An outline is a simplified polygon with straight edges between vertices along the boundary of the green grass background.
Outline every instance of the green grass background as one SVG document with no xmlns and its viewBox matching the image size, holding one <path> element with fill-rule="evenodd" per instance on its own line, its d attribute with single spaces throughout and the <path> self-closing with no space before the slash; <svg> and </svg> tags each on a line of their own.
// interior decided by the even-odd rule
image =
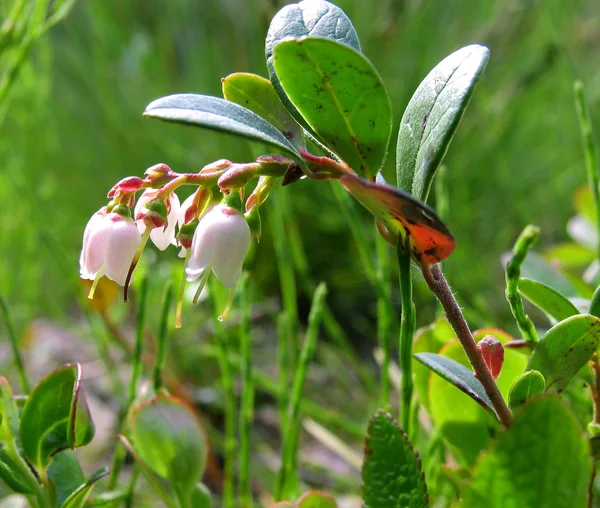
<svg viewBox="0 0 600 508">
<path fill-rule="evenodd" d="M 253 152 L 245 142 L 213 133 L 141 119 L 145 104 L 160 96 L 183 91 L 220 95 L 220 79 L 233 71 L 251 71 L 265 76 L 264 39 L 270 19 L 284 2 L 261 0 L 80 0 L 69 17 L 36 43 L 11 90 L 9 106 L 0 128 L 0 289 L 7 297 L 21 324 L 41 315 L 67 320 L 77 300 L 78 257 L 83 230 L 90 215 L 106 202 L 105 193 L 119 178 L 142 174 L 146 167 L 162 161 L 179 171 L 195 171 L 215 159 L 250 160 Z M 600 86 L 600 14 L 596 0 L 497 0 L 360 1 L 342 0 L 338 3 L 353 20 L 365 52 L 382 74 L 394 106 L 395 129 L 414 90 L 430 69 L 450 52 L 470 43 L 486 44 L 491 50 L 491 59 L 445 160 L 450 204 L 446 221 L 458 240 L 456 252 L 446 264 L 447 275 L 463 303 L 477 308 L 482 322 L 497 322 L 507 315 L 499 256 L 511 246 L 522 227 L 531 222 L 542 226 L 542 245 L 564 238 L 566 221 L 572 212 L 572 191 L 585 182 L 582 151 L 573 102 L 572 81 L 580 78 L 587 86 L 593 119 L 598 123 Z M 337 315 L 351 323 L 357 310 L 374 309 L 374 293 L 367 283 L 351 235 L 327 183 L 303 181 L 281 191 L 294 210 L 313 280 L 327 280 Z M 278 295 L 278 284 L 266 217 L 262 217 L 266 235 L 248 264 L 266 294 Z M 360 210 L 367 236 L 373 239 L 371 218 Z M 423 291 L 418 296 L 424 306 L 431 305 L 432 297 Z M 394 140 L 386 169 L 393 175 Z M 172 251 L 160 257 L 181 263 Z"/>
</svg>

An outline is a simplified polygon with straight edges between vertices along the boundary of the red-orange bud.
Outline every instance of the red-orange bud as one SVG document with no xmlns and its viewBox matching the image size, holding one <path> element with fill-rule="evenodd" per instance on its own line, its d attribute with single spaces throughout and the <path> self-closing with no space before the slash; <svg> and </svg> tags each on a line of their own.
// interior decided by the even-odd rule
<svg viewBox="0 0 600 508">
<path fill-rule="evenodd" d="M 504 360 L 504 349 L 500 341 L 492 335 L 487 335 L 476 345 L 482 353 L 485 362 L 494 378 L 497 379 L 501 372 Z"/>
</svg>

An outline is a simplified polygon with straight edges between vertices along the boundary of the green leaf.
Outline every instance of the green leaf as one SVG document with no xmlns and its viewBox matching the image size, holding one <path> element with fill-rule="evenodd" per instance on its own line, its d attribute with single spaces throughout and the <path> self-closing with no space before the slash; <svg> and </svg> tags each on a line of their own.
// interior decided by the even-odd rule
<svg viewBox="0 0 600 508">
<path fill-rule="evenodd" d="M 312 37 L 282 41 L 275 47 L 273 61 L 276 73 L 285 92 L 311 129 L 323 143 L 349 165 L 358 174 L 369 179 L 374 178 L 384 162 L 392 129 L 392 113 L 390 101 L 380 76 L 370 62 L 360 53 L 347 45 L 328 39 Z"/>
<path fill-rule="evenodd" d="M 589 314 L 594 315 L 592 316 L 600 317 L 600 286 L 598 286 L 595 291 L 592 298 L 589 309 Z"/>
<path fill-rule="evenodd" d="M 18 437 L 19 419 L 18 410 L 14 401 L 11 387 L 9 383 L 4 377 L 0 376 L 0 441 L 4 441 L 13 440 Z"/>
<path fill-rule="evenodd" d="M 520 294 L 557 321 L 561 321 L 569 317 L 579 314 L 578 308 L 566 298 L 549 286 L 535 280 L 524 278 L 520 278 L 518 288 Z"/>
<path fill-rule="evenodd" d="M 312 490 L 303 494 L 296 502 L 297 508 L 337 508 L 337 504 L 334 498 L 330 495 L 326 493 L 314 490 Z"/>
<path fill-rule="evenodd" d="M 192 94 L 177 94 L 160 98 L 150 103 L 146 108 L 144 116 L 172 122 L 195 126 L 223 132 L 250 140 L 262 143 L 278 149 L 304 166 L 302 159 L 295 147 L 290 142 L 279 130 L 257 114 L 235 103 L 216 97 Z"/>
<path fill-rule="evenodd" d="M 0 448 L 0 477 L 10 489 L 17 493 L 28 494 L 32 492 L 32 489 L 27 485 L 27 481 L 23 478 L 23 474 L 18 464 L 16 464 L 11 456 L 2 448 Z"/>
<path fill-rule="evenodd" d="M 540 255 L 535 252 L 530 251 L 527 255 L 521 266 L 521 277 L 531 279 L 542 283 L 552 288 L 565 297 L 571 297 L 578 296 L 577 290 L 572 283 L 564 274 L 549 263 Z M 508 253 L 503 256 L 503 261 L 510 257 L 512 253 Z"/>
<path fill-rule="evenodd" d="M 290 101 L 283 89 L 275 72 L 273 61 L 273 55 L 275 46 L 284 39 L 305 37 L 306 36 L 326 38 L 345 44 L 360 52 L 360 45 L 358 36 L 350 20 L 340 8 L 333 4 L 322 0 L 311 0 L 285 6 L 275 15 L 271 22 L 267 33 L 265 50 L 268 70 L 270 79 L 278 96 L 288 110 L 297 121 L 315 135 L 303 118 Z"/>
<path fill-rule="evenodd" d="M 429 73 L 419 86 L 408 104 L 400 124 L 397 146 L 397 178 L 398 186 L 423 201 L 427 199 L 433 178 L 445 154 L 467 106 L 477 83 L 486 66 L 489 56 L 488 48 L 478 45 L 470 45 L 455 52 L 446 58 Z"/>
<path fill-rule="evenodd" d="M 305 148 L 305 140 L 303 131 L 300 125 L 296 122 L 282 103 L 270 81 L 257 75 L 248 73 L 234 73 L 222 79 L 222 86 L 224 98 L 229 101 L 239 104 L 260 116 L 275 127 L 298 149 Z"/>
<path fill-rule="evenodd" d="M 109 470 L 105 467 L 95 473 L 82 485 L 69 496 L 61 506 L 61 508 L 83 508 L 94 487 L 96 482 L 109 474 Z"/>
<path fill-rule="evenodd" d="M 589 446 L 574 415 L 557 398 L 547 397 L 535 401 L 516 413 L 512 426 L 505 432 L 501 433 L 489 451 L 482 456 L 473 474 L 473 479 L 464 492 L 461 508 L 516 508 L 527 507 L 582 508 L 587 507 L 587 492 L 592 466 L 589 454 Z"/>
<path fill-rule="evenodd" d="M 495 412 L 493 406 L 482 385 L 475 377 L 472 371 L 456 361 L 434 353 L 421 353 L 413 355 L 416 359 L 444 379 L 456 387 L 467 395 L 485 409 L 495 416 Z"/>
<path fill-rule="evenodd" d="M 69 450 L 63 450 L 53 456 L 51 461 L 47 469 L 47 474 L 53 486 L 56 496 L 56 506 L 62 506 L 66 499 L 85 482 L 83 472 L 74 454 Z"/>
<path fill-rule="evenodd" d="M 157 396 L 139 407 L 132 418 L 132 432 L 133 446 L 142 461 L 153 471 L 170 482 L 178 496 L 188 499 L 196 484 L 200 479 L 205 469 L 207 449 L 205 433 L 193 410 L 175 397 Z"/>
<path fill-rule="evenodd" d="M 407 437 L 392 416 L 383 411 L 378 411 L 371 419 L 368 428 L 365 446 L 365 457 L 362 470 L 364 508 L 403 508 L 409 506 L 413 508 L 428 507 L 428 501 L 427 488 L 421 466 L 421 461 Z"/>
<path fill-rule="evenodd" d="M 86 445 L 91 441 L 94 435 L 94 426 L 86 403 L 81 384 L 81 368 L 79 364 L 69 364 L 52 372 L 38 383 L 30 395 L 21 413 L 20 432 L 20 437 L 24 453 L 36 468 L 43 469 L 49 464 L 52 455 L 61 450 Z"/>
<path fill-rule="evenodd" d="M 450 340 L 455 338 L 456 334 L 448 322 L 445 318 L 439 318 L 432 324 L 416 331 L 415 338 L 413 345 L 413 354 L 428 352 L 431 353 L 436 353 Z M 429 388 L 429 380 L 431 371 L 426 365 L 413 358 L 412 365 L 414 381 L 414 387 L 420 402 L 428 412 L 430 407 L 428 394 Z"/>
<path fill-rule="evenodd" d="M 566 319 L 551 328 L 536 345 L 527 365 L 526 370 L 538 370 L 544 376 L 546 383 L 546 391 L 562 391 L 579 370 L 586 365 L 600 345 L 600 319 L 592 315 L 580 314 Z"/>
<path fill-rule="evenodd" d="M 509 405 L 512 410 L 514 410 L 524 405 L 532 397 L 542 394 L 545 390 L 545 380 L 543 375 L 538 370 L 531 370 L 524 373 L 515 380 L 510 390 L 509 399 Z"/>
<path fill-rule="evenodd" d="M 463 458 L 467 465 L 474 464 L 481 451 L 487 448 L 494 430 L 500 428 L 494 412 L 484 408 L 471 398 L 441 377 L 431 374 L 429 382 L 430 415 L 432 419 L 447 443 L 451 445 L 454 456 Z M 519 352 L 505 348 L 504 359 L 504 365 L 496 382 L 502 394 L 506 398 L 514 381 L 523 371 L 527 362 L 527 358 Z M 468 371 L 471 379 L 475 379 L 466 355 L 459 341 L 455 339 L 447 343 L 439 352 L 439 356 L 458 363 Z M 510 341 L 510 336 L 497 329 L 489 328 L 473 332 L 476 340 L 490 333 L 502 342 Z"/>
<path fill-rule="evenodd" d="M 194 488 L 191 495 L 191 503 L 190 503 L 193 508 L 211 508 L 212 502 L 211 494 L 207 487 L 203 483 L 198 483 Z"/>
</svg>

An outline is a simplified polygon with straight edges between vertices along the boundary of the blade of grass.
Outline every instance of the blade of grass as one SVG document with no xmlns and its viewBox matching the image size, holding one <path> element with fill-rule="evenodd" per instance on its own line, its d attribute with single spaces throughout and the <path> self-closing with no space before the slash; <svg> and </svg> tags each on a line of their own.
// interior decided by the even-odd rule
<svg viewBox="0 0 600 508">
<path fill-rule="evenodd" d="M 301 352 L 297 369 L 295 373 L 293 386 L 288 406 L 288 424 L 283 437 L 282 456 L 282 462 L 275 495 L 276 500 L 281 500 L 283 496 L 287 494 L 285 490 L 297 475 L 297 455 L 298 439 L 301 422 L 301 407 L 304 388 L 308 367 L 315 350 L 327 291 L 325 283 L 321 283 L 316 289 L 310 311 L 307 331 L 304 345 Z"/>
<path fill-rule="evenodd" d="M 389 307 L 388 302 L 391 296 L 390 275 L 389 245 L 380 235 L 376 229 L 374 229 L 377 258 L 377 277 L 387 296 L 385 300 L 378 296 L 377 301 L 377 334 L 379 345 L 383 354 L 380 369 L 380 386 L 379 407 L 383 408 L 387 411 L 391 410 L 390 401 L 390 389 L 391 385 L 390 374 L 391 348 L 391 325 L 393 319 L 389 312 Z"/>
<path fill-rule="evenodd" d="M 9 310 L 4 297 L 0 294 L 0 308 L 10 340 L 14 363 L 17 370 L 22 390 L 24 394 L 29 394 L 30 390 L 30 384 L 19 349 L 18 339 L 12 322 Z"/>
<path fill-rule="evenodd" d="M 161 315 L 159 331 L 157 339 L 157 346 L 156 361 L 154 369 L 154 390 L 158 393 L 163 386 L 162 372 L 166 361 L 167 343 L 168 334 L 169 312 L 173 298 L 173 285 L 169 281 L 165 294 Z"/>
<path fill-rule="evenodd" d="M 244 272 L 239 283 L 239 294 L 241 318 L 240 329 L 240 348 L 242 360 L 242 384 L 240 418 L 240 452 L 239 475 L 239 490 L 240 504 L 242 508 L 252 508 L 253 504 L 250 476 L 250 449 L 254 404 L 254 392 L 250 327 L 251 299 L 250 295 L 248 274 Z"/>
</svg>

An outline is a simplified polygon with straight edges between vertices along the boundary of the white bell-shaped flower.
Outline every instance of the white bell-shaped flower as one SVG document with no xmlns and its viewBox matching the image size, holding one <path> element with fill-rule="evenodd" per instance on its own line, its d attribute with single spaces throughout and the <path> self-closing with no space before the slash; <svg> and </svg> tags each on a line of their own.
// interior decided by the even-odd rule
<svg viewBox="0 0 600 508">
<path fill-rule="evenodd" d="M 193 281 L 211 269 L 223 285 L 229 288 L 234 288 L 241 274 L 243 263 L 250 245 L 251 239 L 250 229 L 243 215 L 238 211 L 228 206 L 220 204 L 213 208 L 202 217 L 195 231 L 191 247 L 191 253 L 186 268 L 187 281 Z"/>
<path fill-rule="evenodd" d="M 175 230 L 180 212 L 180 202 L 178 197 L 173 191 L 165 203 L 168 211 L 166 225 L 153 228 L 150 234 L 150 239 L 159 250 L 163 251 L 174 241 L 175 235 Z M 150 192 L 145 192 L 137 201 L 134 211 L 134 218 L 142 217 L 148 212 L 147 205 L 156 197 L 152 196 L 157 192 L 155 190 Z M 136 220 L 137 227 L 142 235 L 148 225 L 146 219 Z"/>
<path fill-rule="evenodd" d="M 141 241 L 141 235 L 133 221 L 116 213 L 106 213 L 101 209 L 92 216 L 85 229 L 82 250 L 80 258 L 80 276 L 85 279 L 95 280 L 103 275 L 123 286 L 125 283 L 130 266 Z"/>
</svg>

